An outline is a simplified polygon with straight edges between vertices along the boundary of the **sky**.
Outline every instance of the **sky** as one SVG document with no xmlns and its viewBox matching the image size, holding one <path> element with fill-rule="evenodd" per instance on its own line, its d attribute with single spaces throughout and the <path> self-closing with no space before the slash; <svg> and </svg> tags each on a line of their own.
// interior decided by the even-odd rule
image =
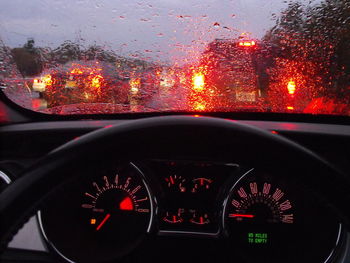
<svg viewBox="0 0 350 263">
<path fill-rule="evenodd" d="M 0 4 L 0 37 L 6 45 L 13 47 L 21 46 L 30 38 L 34 38 L 36 46 L 55 48 L 65 40 L 79 41 L 79 43 L 86 46 L 96 43 L 114 51 L 118 54 L 127 56 L 140 57 L 180 64 L 195 59 L 202 51 L 208 43 L 216 38 L 234 38 L 244 32 L 250 32 L 252 38 L 260 39 L 266 31 L 274 25 L 273 14 L 278 14 L 289 5 L 287 0 L 150 0 L 144 1 L 138 0 L 24 0 L 2 0 Z"/>
</svg>

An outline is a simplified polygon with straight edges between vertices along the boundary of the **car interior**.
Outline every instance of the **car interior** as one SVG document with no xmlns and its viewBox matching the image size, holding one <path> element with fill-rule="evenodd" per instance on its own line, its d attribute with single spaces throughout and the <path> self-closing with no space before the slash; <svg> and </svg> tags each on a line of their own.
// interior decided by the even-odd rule
<svg viewBox="0 0 350 263">
<path fill-rule="evenodd" d="M 173 1 L 134 1 L 112 4 L 107 1 L 74 1 L 70 4 L 44 0 L 20 5 L 19 1 L 2 3 L 0 13 L 9 19 L 0 30 L 0 263 L 38 262 L 83 263 L 109 262 L 132 263 L 144 262 L 297 263 L 350 263 L 350 66 L 349 62 L 350 8 L 348 1 L 287 1 L 274 5 L 272 0 L 263 5 L 257 1 L 190 1 L 184 4 Z M 42 20 L 32 21 L 26 10 L 37 10 L 33 17 L 42 16 Z M 152 53 L 152 47 L 160 51 L 160 58 Z M 142 42 L 142 52 L 134 51 L 140 49 L 135 38 Z M 227 25 L 233 18 L 235 30 Z M 85 35 L 91 37 L 91 43 L 84 42 Z M 121 47 L 112 45 L 120 38 Z M 179 43 L 172 44 L 172 33 Z M 256 14 L 256 21 L 246 17 Z M 159 46 L 151 46 L 155 38 Z"/>
<path fill-rule="evenodd" d="M 28 118 L 26 122 L 5 124 L 1 128 L 1 176 L 12 181 L 2 182 L 1 211 L 2 262 L 61 262 L 105 262 L 118 259 L 122 262 L 139 262 L 145 260 L 189 261 L 222 262 L 347 262 L 349 243 L 347 228 L 348 212 L 349 137 L 350 129 L 347 123 L 327 123 L 326 118 L 317 122 L 288 120 L 288 116 L 267 116 L 264 120 L 251 116 L 206 115 L 197 116 L 184 114 L 164 116 L 125 116 L 121 118 L 95 119 L 30 120 L 31 116 L 3 104 L 9 118 Z M 110 212 L 116 223 L 106 222 L 104 231 L 95 236 L 94 230 L 100 225 L 113 206 L 108 185 L 122 186 L 117 195 L 121 214 Z M 270 192 L 280 198 L 280 208 L 275 208 L 271 200 L 258 201 L 250 200 L 251 204 L 241 204 L 243 195 L 252 192 Z M 96 187 L 102 188 L 99 207 L 101 212 L 91 207 L 99 192 Z M 286 223 L 275 224 L 267 221 L 273 214 Z M 135 209 L 139 211 L 137 215 L 127 213 Z M 248 207 L 236 210 L 235 205 Z"/>
</svg>

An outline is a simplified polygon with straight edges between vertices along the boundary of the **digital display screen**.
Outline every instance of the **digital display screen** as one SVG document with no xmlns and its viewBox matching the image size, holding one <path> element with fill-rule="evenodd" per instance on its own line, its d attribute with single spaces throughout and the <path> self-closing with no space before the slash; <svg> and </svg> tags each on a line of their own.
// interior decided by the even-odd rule
<svg viewBox="0 0 350 263">
<path fill-rule="evenodd" d="M 248 233 L 248 243 L 253 244 L 264 244 L 268 243 L 268 234 L 266 233 Z"/>
</svg>

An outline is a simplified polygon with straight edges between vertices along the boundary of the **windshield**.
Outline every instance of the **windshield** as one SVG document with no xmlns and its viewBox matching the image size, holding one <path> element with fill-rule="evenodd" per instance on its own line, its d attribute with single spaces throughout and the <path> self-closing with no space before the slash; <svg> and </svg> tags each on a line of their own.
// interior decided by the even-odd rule
<svg viewBox="0 0 350 263">
<path fill-rule="evenodd" d="M 0 89 L 13 101 L 23 107 L 48 114 L 102 114 L 144 112 L 268 112 L 350 115 L 350 2 L 346 0 L 301 0 L 297 1 L 275 0 L 190 0 L 186 1 L 166 0 L 131 1 L 85 0 L 34 0 L 28 1 L 13 0 L 0 2 Z"/>
</svg>

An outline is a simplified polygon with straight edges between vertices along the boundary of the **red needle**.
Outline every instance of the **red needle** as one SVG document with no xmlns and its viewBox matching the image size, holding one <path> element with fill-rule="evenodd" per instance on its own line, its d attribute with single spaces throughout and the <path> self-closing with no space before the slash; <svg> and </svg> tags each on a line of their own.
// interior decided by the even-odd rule
<svg viewBox="0 0 350 263">
<path fill-rule="evenodd" d="M 110 216 L 110 214 L 107 214 L 100 224 L 98 226 L 96 229 L 97 232 L 102 226 L 103 226 Z"/>
<path fill-rule="evenodd" d="M 255 215 L 248 214 L 229 214 L 229 217 L 238 217 L 253 218 L 254 216 Z"/>
</svg>

